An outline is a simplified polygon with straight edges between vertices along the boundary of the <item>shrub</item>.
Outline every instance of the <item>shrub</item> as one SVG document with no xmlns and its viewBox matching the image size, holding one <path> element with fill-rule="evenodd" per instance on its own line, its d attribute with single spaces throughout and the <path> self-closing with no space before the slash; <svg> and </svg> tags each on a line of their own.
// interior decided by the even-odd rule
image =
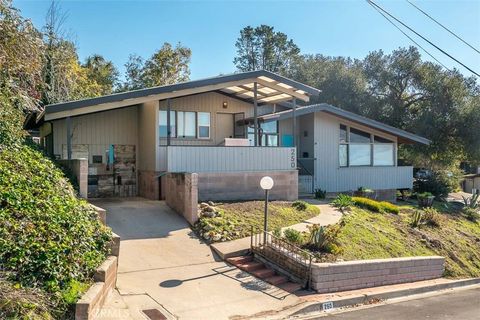
<svg viewBox="0 0 480 320">
<path fill-rule="evenodd" d="M 314 194 L 315 192 L 315 199 L 325 199 L 326 197 L 326 190 L 319 189 L 315 189 Z"/>
<path fill-rule="evenodd" d="M 329 253 L 338 253 L 337 236 L 340 230 L 339 226 L 335 225 L 326 227 L 316 224 L 309 226 L 307 226 L 309 233 L 308 245 L 312 247 L 317 250 Z"/>
<path fill-rule="evenodd" d="M 435 208 L 428 208 L 423 211 L 423 216 L 422 218 L 426 225 L 428 225 L 434 227 L 440 227 L 442 222 L 442 217 Z"/>
<path fill-rule="evenodd" d="M 387 212 L 397 214 L 399 213 L 399 210 L 397 206 L 388 202 L 383 201 L 381 202 L 367 198 L 357 197 L 353 197 L 352 200 L 356 206 L 376 212 L 381 212 L 379 213 Z"/>
<path fill-rule="evenodd" d="M 305 211 L 307 209 L 308 205 L 306 202 L 302 201 L 296 201 L 292 203 L 292 207 L 293 207 L 298 210 L 301 211 Z"/>
<path fill-rule="evenodd" d="M 289 242 L 293 244 L 300 245 L 303 243 L 303 236 L 301 232 L 294 229 L 292 229 L 288 228 L 283 231 L 284 238 Z"/>
<path fill-rule="evenodd" d="M 467 219 L 473 222 L 475 222 L 479 220 L 480 218 L 480 214 L 478 210 L 469 207 L 466 207 L 463 209 L 463 213 Z"/>
<path fill-rule="evenodd" d="M 337 208 L 342 212 L 346 209 L 352 205 L 353 205 L 353 201 L 351 196 L 344 194 L 340 194 L 332 201 L 332 205 Z"/>
<path fill-rule="evenodd" d="M 454 168 L 448 171 L 446 170 L 435 170 L 429 175 L 424 179 L 417 179 L 414 184 L 414 191 L 418 193 L 428 192 L 432 193 L 435 197 L 439 198 L 443 198 L 447 197 L 449 193 L 458 189 L 462 178 L 462 172 L 458 169 Z"/>
<path fill-rule="evenodd" d="M 428 208 L 422 211 L 420 210 L 415 210 L 412 215 L 411 226 L 414 228 L 418 228 L 423 225 L 428 225 L 434 227 L 440 227 L 442 223 L 442 218 L 441 216 L 436 209 L 432 208 Z"/>
<path fill-rule="evenodd" d="M 73 281 L 88 282 L 96 268 L 105 258 L 111 238 L 110 230 L 100 223 L 93 208 L 84 201 L 76 198 L 72 186 L 68 183 L 63 174 L 50 160 L 43 157 L 41 153 L 27 146 L 21 146 L 15 149 L 10 149 L 0 152 L 0 223 L 0 264 L 10 274 L 8 279 L 26 287 L 38 287 L 51 294 L 51 299 L 57 303 L 57 307 L 65 311 L 66 300 L 64 301 L 61 293 L 69 288 Z"/>
</svg>

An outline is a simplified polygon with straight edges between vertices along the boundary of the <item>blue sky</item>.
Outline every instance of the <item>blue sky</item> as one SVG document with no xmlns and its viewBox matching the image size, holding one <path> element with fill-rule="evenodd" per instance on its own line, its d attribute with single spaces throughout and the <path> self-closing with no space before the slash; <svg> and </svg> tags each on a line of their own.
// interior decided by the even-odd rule
<svg viewBox="0 0 480 320">
<path fill-rule="evenodd" d="M 236 71 L 232 61 L 236 51 L 234 45 L 240 30 L 247 25 L 256 26 L 262 24 L 273 25 L 276 30 L 286 33 L 300 48 L 302 53 L 320 53 L 326 55 L 362 58 L 371 51 L 381 49 L 388 52 L 401 46 L 408 46 L 412 43 L 364 1 L 352 1 L 141 1 L 61 1 L 61 6 L 68 16 L 65 26 L 77 46 L 81 60 L 93 53 L 97 53 L 114 62 L 122 74 L 129 54 L 135 53 L 147 58 L 165 42 L 175 43 L 179 42 L 192 49 L 191 80 Z M 480 55 L 456 39 L 424 16 L 404 0 L 392 1 L 375 1 L 480 74 Z M 480 1 L 412 1 L 454 31 L 478 49 L 480 45 Z M 20 9 L 23 16 L 30 18 L 39 29 L 43 24 L 50 1 L 36 1 L 14 0 L 14 6 Z M 420 40 L 424 46 L 449 68 L 456 67 L 467 76 L 472 74 Z M 423 59 L 430 60 L 428 56 L 422 53 Z"/>
</svg>

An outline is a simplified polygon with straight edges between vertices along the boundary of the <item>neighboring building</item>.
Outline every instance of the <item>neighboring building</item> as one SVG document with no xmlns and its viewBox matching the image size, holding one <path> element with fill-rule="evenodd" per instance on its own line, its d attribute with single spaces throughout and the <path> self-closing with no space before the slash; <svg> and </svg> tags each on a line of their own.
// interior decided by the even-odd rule
<svg viewBox="0 0 480 320">
<path fill-rule="evenodd" d="M 476 174 L 468 174 L 464 176 L 463 185 L 463 191 L 469 193 L 479 193 L 480 191 L 480 173 Z"/>
<path fill-rule="evenodd" d="M 379 197 L 393 199 L 395 190 L 412 187 L 412 167 L 397 167 L 397 147 L 399 143 L 430 143 L 427 139 L 415 135 L 325 104 L 296 107 L 296 100 L 307 104 L 311 95 L 318 95 L 319 90 L 266 71 L 254 71 L 110 95 L 101 97 L 46 106 L 44 111 L 27 119 L 25 128 L 39 128 L 42 144 L 49 153 L 60 159 L 87 158 L 89 165 L 89 197 L 138 195 L 153 199 L 163 198 L 168 173 L 198 173 L 199 200 L 233 200 L 258 198 L 263 195 L 257 183 L 263 175 L 271 175 L 276 183 L 271 197 L 279 199 L 296 199 L 299 191 L 311 193 L 317 187 L 333 193 L 354 190 L 361 186 L 379 190 Z"/>
</svg>

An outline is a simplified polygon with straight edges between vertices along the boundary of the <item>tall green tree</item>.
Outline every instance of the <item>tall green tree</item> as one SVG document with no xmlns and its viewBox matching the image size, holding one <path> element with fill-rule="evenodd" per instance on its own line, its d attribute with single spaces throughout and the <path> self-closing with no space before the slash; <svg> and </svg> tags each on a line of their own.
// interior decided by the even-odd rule
<svg viewBox="0 0 480 320">
<path fill-rule="evenodd" d="M 242 72 L 262 69 L 282 74 L 285 74 L 289 69 L 290 65 L 294 59 L 298 57 L 300 50 L 292 39 L 288 39 L 287 35 L 281 32 L 275 31 L 273 27 L 265 25 L 261 25 L 254 28 L 247 26 L 240 31 L 240 36 L 237 40 L 235 45 L 237 49 L 237 54 L 233 61 L 236 66 L 237 70 Z"/>
<path fill-rule="evenodd" d="M 119 75 L 118 71 L 112 62 L 107 60 L 102 56 L 98 54 L 94 54 L 86 58 L 86 62 L 81 66 L 86 69 L 87 77 L 97 83 L 100 88 L 99 93 L 103 95 L 111 94 L 115 89 L 118 84 L 119 79 Z"/>
<path fill-rule="evenodd" d="M 149 59 L 145 60 L 141 57 L 137 55 L 130 55 L 127 63 L 125 64 L 126 72 L 125 76 L 126 80 L 122 87 L 122 90 L 131 90 L 150 87 L 172 84 L 189 80 L 190 74 L 189 64 L 191 57 L 191 49 L 178 43 L 175 47 L 168 43 L 164 43 L 162 47 L 152 55 Z"/>
</svg>

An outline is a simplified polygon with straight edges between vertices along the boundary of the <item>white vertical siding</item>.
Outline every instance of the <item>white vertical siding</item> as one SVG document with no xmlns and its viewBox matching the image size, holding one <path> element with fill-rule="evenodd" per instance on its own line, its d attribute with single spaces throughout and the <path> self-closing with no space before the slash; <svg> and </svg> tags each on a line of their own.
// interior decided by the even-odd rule
<svg viewBox="0 0 480 320">
<path fill-rule="evenodd" d="M 85 115 L 70 118 L 72 122 L 72 144 L 88 144 L 89 160 L 91 164 L 93 155 L 102 155 L 103 162 L 106 163 L 105 155 L 105 151 L 108 150 L 110 144 L 136 145 L 138 132 L 137 121 L 137 106 L 134 106 L 125 108 Z M 66 120 L 62 119 L 53 121 L 54 154 L 62 156 L 62 146 L 67 144 Z"/>
<path fill-rule="evenodd" d="M 411 188 L 413 181 L 413 168 L 392 166 L 382 167 L 339 167 L 338 151 L 339 143 L 339 124 L 343 124 L 355 127 L 360 129 L 389 139 L 397 142 L 396 137 L 327 114 L 322 112 L 317 112 L 314 117 L 315 119 L 314 129 L 315 133 L 315 186 L 330 192 L 338 192 L 354 190 L 361 186 L 376 189 L 388 189 Z"/>
<path fill-rule="evenodd" d="M 285 170 L 292 170 L 296 169 L 296 156 L 294 148 L 253 147 L 203 147 L 181 146 L 170 146 L 170 147 L 162 147 L 162 151 L 165 148 L 167 156 L 167 171 L 172 172 L 223 172 L 246 171 Z"/>
</svg>

